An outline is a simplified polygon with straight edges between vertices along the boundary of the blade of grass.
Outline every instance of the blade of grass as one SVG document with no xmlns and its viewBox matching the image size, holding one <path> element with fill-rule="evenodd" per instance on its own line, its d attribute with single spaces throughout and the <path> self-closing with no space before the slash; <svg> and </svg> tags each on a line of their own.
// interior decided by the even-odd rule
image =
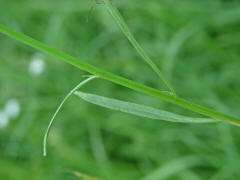
<svg viewBox="0 0 240 180">
<path fill-rule="evenodd" d="M 50 121 L 45 134 L 44 136 L 43 145 L 43 156 L 46 156 L 47 154 L 47 142 L 49 134 L 50 131 L 55 119 L 57 115 L 68 98 L 78 89 L 87 83 L 97 78 L 97 76 L 90 76 L 90 77 L 81 82 L 68 93 L 62 101 L 57 109 L 54 114 Z"/>
<path fill-rule="evenodd" d="M 78 171 L 69 171 L 70 173 L 79 178 L 83 180 L 102 180 L 100 179 L 99 178 L 87 175 Z"/>
<path fill-rule="evenodd" d="M 214 119 L 222 120 L 230 123 L 236 125 L 240 125 L 240 119 L 220 112 L 215 111 L 203 106 L 201 106 L 185 100 L 181 98 L 172 96 L 168 94 L 162 92 L 156 89 L 140 84 L 122 77 L 106 71 L 100 69 L 85 62 L 59 51 L 48 46 L 21 33 L 16 32 L 1 24 L 0 25 L 0 32 L 14 39 L 19 41 L 40 51 L 53 56 L 70 64 L 82 70 L 98 76 L 104 79 L 131 89 L 160 99 L 187 109 L 210 117 Z"/>
<path fill-rule="evenodd" d="M 176 95 L 175 91 L 174 89 L 157 66 L 151 59 L 148 55 L 136 40 L 130 30 L 128 26 L 124 20 L 118 9 L 113 6 L 111 1 L 109 0 L 104 0 L 107 10 L 108 10 L 120 28 L 123 33 L 131 43 L 135 49 L 136 49 L 139 54 L 144 60 L 162 80 L 174 95 L 175 97 Z"/>
<path fill-rule="evenodd" d="M 185 123 L 207 123 L 218 122 L 220 121 L 212 119 L 206 118 L 198 118 L 188 117 L 180 115 L 165 111 L 146 106 L 138 104 L 123 101 L 105 97 L 97 95 L 76 91 L 74 94 L 86 101 L 106 108 L 115 110 L 135 115 L 142 117 L 159 120 L 163 120 L 172 122 Z"/>
<path fill-rule="evenodd" d="M 161 167 L 160 167 L 150 174 L 140 180 L 158 180 L 167 179 L 175 174 L 180 172 L 181 171 L 185 169 L 188 169 L 194 167 L 198 165 L 201 165 L 202 163 L 198 157 L 193 155 L 190 156 L 182 157 L 178 159 L 173 160 L 166 164 Z"/>
</svg>

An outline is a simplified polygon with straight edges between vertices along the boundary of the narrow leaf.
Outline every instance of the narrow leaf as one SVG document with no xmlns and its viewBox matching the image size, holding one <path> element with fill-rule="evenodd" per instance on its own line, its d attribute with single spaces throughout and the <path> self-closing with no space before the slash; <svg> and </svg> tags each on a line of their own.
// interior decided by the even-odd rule
<svg viewBox="0 0 240 180">
<path fill-rule="evenodd" d="M 135 48 L 138 53 L 143 59 L 153 70 L 162 80 L 175 96 L 176 96 L 175 90 L 165 77 L 161 71 L 158 67 L 148 55 L 140 45 L 135 38 L 131 32 L 128 26 L 120 13 L 117 8 L 115 8 L 112 4 L 111 0 L 106 0 L 104 1 L 107 9 L 114 19 L 115 21 L 119 26 L 121 30 L 126 37 L 130 42 L 134 48 Z"/>
<path fill-rule="evenodd" d="M 85 93 L 77 91 L 77 92 L 73 93 L 86 101 L 106 108 L 115 110 L 135 115 L 142 117 L 159 120 L 163 120 L 168 121 L 182 123 L 205 123 L 220 122 L 217 120 L 206 118 L 198 118 L 188 117 L 172 113 L 154 108 L 146 106 L 128 102 L 123 101 L 105 97 L 87 93 Z"/>
</svg>

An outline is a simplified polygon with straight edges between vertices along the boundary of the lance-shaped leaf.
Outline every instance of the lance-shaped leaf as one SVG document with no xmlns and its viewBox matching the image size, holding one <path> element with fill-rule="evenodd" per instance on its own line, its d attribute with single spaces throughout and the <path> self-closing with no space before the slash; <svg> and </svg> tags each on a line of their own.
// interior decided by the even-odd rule
<svg viewBox="0 0 240 180">
<path fill-rule="evenodd" d="M 86 93 L 78 91 L 74 93 L 74 94 L 86 101 L 106 108 L 123 112 L 135 115 L 142 117 L 159 120 L 163 120 L 168 121 L 182 123 L 206 123 L 219 122 L 218 120 L 207 118 L 197 118 L 189 117 L 173 113 L 147 106 L 128 102 L 123 101 L 115 99 L 105 97 L 93 94 Z"/>
</svg>

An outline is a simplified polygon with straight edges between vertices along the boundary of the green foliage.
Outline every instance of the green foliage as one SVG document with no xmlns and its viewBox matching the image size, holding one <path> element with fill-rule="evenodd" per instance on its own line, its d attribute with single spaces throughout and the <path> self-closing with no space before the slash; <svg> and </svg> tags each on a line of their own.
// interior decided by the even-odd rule
<svg viewBox="0 0 240 180">
<path fill-rule="evenodd" d="M 210 109 L 180 98 L 172 96 L 168 93 L 168 94 L 158 90 L 135 82 L 114 74 L 108 72 L 96 67 L 89 64 L 83 61 L 79 61 L 79 60 L 71 56 L 59 51 L 52 48 L 38 41 L 33 39 L 30 37 L 12 30 L 5 26 L 0 24 L 0 32 L 12 38 L 37 49 L 44 53 L 51 55 L 64 61 L 75 66 L 80 69 L 88 72 L 117 84 L 124 86 L 136 91 L 141 92 L 147 95 L 153 96 L 171 103 L 199 113 L 210 117 L 219 120 L 225 121 L 235 125 L 239 125 L 240 120 L 239 119 Z"/>
<path fill-rule="evenodd" d="M 83 101 L 78 98 L 70 98 L 59 113 L 57 121 L 51 132 L 48 143 L 49 153 L 46 159 L 42 155 L 42 139 L 49 120 L 63 98 L 79 81 L 84 73 L 71 66 L 48 56 L 44 56 L 46 66 L 43 73 L 39 76 L 33 76 L 28 73 L 29 62 L 32 56 L 36 51 L 13 41 L 0 34 L 0 112 L 4 109 L 6 102 L 12 98 L 18 99 L 21 106 L 20 115 L 9 123 L 7 127 L 0 130 L 0 179 L 34 179 L 38 180 L 47 179 L 77 179 L 69 171 L 76 171 L 91 177 L 96 177 L 100 179 L 131 179 L 152 178 L 177 180 L 186 179 L 234 180 L 240 178 L 239 168 L 240 164 L 239 157 L 239 128 L 226 123 L 206 124 L 190 124 L 172 123 L 144 118 L 102 108 Z M 161 69 L 168 80 L 173 84 L 178 96 L 188 100 L 236 117 L 240 117 L 239 107 L 240 99 L 239 69 L 240 65 L 239 1 L 234 0 L 230 1 L 218 0 L 205 1 L 145 0 L 111 0 L 124 18 L 135 38 L 147 53 Z M 92 2 L 87 0 L 83 1 L 69 0 L 36 1 L 28 0 L 0 0 L 0 22 L 11 28 L 28 35 L 54 48 L 90 63 L 95 66 L 157 89 L 162 89 L 161 82 L 141 60 L 122 33 L 104 4 L 97 4 L 87 24 L 86 19 Z M 81 91 L 137 103 L 192 117 L 199 116 L 194 113 L 164 102 L 156 98 L 136 93 L 126 88 L 101 80 L 97 80 L 80 89 Z"/>
</svg>

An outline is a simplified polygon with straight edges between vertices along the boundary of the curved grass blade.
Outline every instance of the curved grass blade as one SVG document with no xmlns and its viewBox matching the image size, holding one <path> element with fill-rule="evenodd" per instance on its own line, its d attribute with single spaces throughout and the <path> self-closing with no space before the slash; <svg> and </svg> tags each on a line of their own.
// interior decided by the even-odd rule
<svg viewBox="0 0 240 180">
<path fill-rule="evenodd" d="M 165 111 L 150 107 L 138 104 L 123 101 L 105 97 L 97 95 L 86 93 L 81 92 L 77 90 L 74 94 L 86 101 L 106 108 L 123 112 L 135 115 L 142 117 L 159 120 L 163 120 L 172 122 L 183 123 L 207 123 L 220 122 L 217 120 L 212 119 L 208 118 L 198 118 L 188 117 L 180 115 Z"/>
<path fill-rule="evenodd" d="M 175 90 L 174 89 L 157 66 L 151 59 L 148 55 L 136 40 L 129 29 L 128 26 L 121 15 L 117 8 L 115 8 L 112 4 L 111 0 L 104 0 L 107 9 L 110 13 L 116 22 L 119 26 L 123 33 L 127 38 L 140 55 L 144 60 L 155 72 L 162 80 L 175 96 L 176 96 Z"/>
<path fill-rule="evenodd" d="M 62 101 L 57 109 L 54 114 L 50 121 L 45 134 L 44 136 L 43 145 L 43 156 L 46 156 L 47 154 L 47 141 L 49 134 L 50 131 L 55 119 L 57 115 L 68 98 L 78 89 L 87 83 L 97 78 L 97 76 L 92 76 L 94 75 L 90 76 L 88 76 L 90 77 L 81 82 L 68 93 Z"/>
</svg>

